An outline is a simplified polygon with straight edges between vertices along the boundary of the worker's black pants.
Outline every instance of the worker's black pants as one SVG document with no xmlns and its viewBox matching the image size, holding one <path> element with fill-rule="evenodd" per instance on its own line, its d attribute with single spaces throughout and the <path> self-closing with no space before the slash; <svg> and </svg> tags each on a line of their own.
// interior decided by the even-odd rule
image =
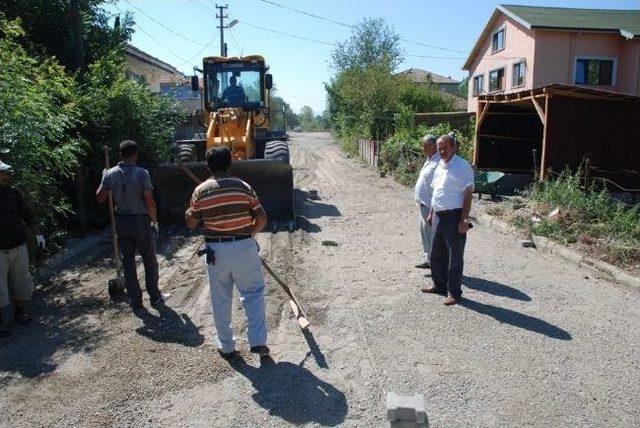
<svg viewBox="0 0 640 428">
<path fill-rule="evenodd" d="M 161 295 L 158 286 L 159 275 L 156 255 L 155 236 L 151 226 L 149 217 L 145 215 L 117 215 L 116 224 L 119 246 L 122 255 L 125 284 L 131 305 L 136 306 L 142 304 L 142 293 L 137 276 L 135 260 L 136 250 L 141 255 L 145 271 L 145 283 L 147 292 L 152 302 L 156 301 Z"/>
<path fill-rule="evenodd" d="M 461 286 L 463 271 L 463 258 L 466 241 L 466 234 L 460 234 L 458 231 L 458 224 L 461 220 L 462 210 L 452 210 L 440 215 L 436 214 L 436 222 L 431 254 L 431 270 L 433 282 L 435 287 L 442 290 L 447 290 L 449 294 L 455 298 L 460 298 L 462 294 Z"/>
</svg>

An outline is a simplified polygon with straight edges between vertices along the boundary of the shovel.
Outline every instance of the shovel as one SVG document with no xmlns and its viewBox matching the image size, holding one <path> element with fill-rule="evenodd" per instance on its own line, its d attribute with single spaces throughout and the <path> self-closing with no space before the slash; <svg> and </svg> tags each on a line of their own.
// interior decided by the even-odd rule
<svg viewBox="0 0 640 428">
<path fill-rule="evenodd" d="M 116 278 L 108 280 L 108 293 L 112 299 L 123 292 L 125 288 L 120 261 L 118 241 L 115 218 L 113 198 L 111 192 L 109 191 L 107 196 L 111 227 L 113 248 L 113 257 L 116 273 Z M 110 169 L 109 150 L 108 146 L 104 146 L 104 153 L 105 169 Z"/>
</svg>

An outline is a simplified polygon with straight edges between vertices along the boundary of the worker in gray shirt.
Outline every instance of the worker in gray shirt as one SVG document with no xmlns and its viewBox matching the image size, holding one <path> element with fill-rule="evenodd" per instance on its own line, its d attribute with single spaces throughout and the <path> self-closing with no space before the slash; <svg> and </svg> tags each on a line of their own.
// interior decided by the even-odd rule
<svg viewBox="0 0 640 428">
<path fill-rule="evenodd" d="M 103 203 L 107 200 L 108 192 L 112 194 L 115 206 L 116 222 L 116 227 L 120 249 L 122 253 L 125 284 L 131 307 L 136 311 L 142 308 L 142 293 L 137 276 L 135 260 L 136 249 L 141 254 L 145 271 L 145 283 L 152 307 L 158 308 L 164 303 L 162 295 L 158 287 L 159 276 L 155 241 L 158 231 L 157 214 L 156 205 L 152 193 L 153 189 L 148 171 L 136 165 L 138 158 L 138 146 L 136 142 L 130 140 L 126 140 L 121 143 L 119 148 L 121 160 L 117 166 L 104 171 L 102 181 L 95 196 L 99 203 Z"/>
</svg>

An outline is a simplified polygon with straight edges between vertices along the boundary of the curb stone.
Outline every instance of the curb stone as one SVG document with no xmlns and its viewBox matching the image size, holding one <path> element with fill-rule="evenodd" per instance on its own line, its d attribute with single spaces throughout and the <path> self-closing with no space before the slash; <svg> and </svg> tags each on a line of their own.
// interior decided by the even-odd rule
<svg viewBox="0 0 640 428">
<path fill-rule="evenodd" d="M 556 243 L 545 237 L 532 234 L 531 239 L 535 243 L 535 248 L 544 252 L 552 254 L 556 254 L 567 261 L 581 268 L 586 269 L 595 274 L 604 275 L 609 279 L 616 283 L 640 289 L 640 278 L 634 276 L 625 271 L 606 262 L 588 257 L 583 255 L 578 252 L 563 245 Z M 477 217 L 478 222 L 491 228 L 511 233 L 522 233 L 522 230 L 500 219 L 485 213 L 481 213 Z"/>
</svg>

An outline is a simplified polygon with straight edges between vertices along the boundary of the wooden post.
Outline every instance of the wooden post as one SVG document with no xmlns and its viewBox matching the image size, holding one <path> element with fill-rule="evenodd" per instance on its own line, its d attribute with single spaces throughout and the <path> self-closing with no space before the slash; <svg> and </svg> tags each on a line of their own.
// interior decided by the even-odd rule
<svg viewBox="0 0 640 428">
<path fill-rule="evenodd" d="M 476 116 L 475 140 L 474 144 L 473 165 L 477 167 L 478 162 L 479 150 L 479 133 L 482 121 L 487 113 L 489 108 L 489 102 L 480 102 L 477 109 Z"/>
<path fill-rule="evenodd" d="M 545 97 L 545 106 L 544 111 L 545 115 L 545 119 L 543 123 L 543 133 L 542 150 L 540 170 L 540 181 L 543 181 L 547 179 L 548 151 L 547 147 L 549 138 L 548 139 L 549 131 L 549 121 L 547 120 L 549 117 L 549 100 L 550 96 L 548 93 Z"/>
<path fill-rule="evenodd" d="M 531 100 L 540 118 L 543 125 L 543 126 L 546 125 L 546 101 L 545 104 L 545 109 L 543 109 L 543 108 L 537 100 L 536 98 L 532 98 Z"/>
</svg>

